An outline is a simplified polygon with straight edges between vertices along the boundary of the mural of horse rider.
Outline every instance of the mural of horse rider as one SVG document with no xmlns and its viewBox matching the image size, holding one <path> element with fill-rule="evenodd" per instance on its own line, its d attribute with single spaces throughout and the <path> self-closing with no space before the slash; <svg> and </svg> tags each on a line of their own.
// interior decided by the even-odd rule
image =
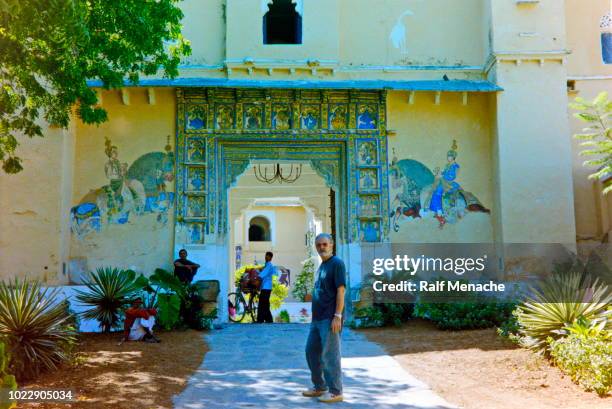
<svg viewBox="0 0 612 409">
<path fill-rule="evenodd" d="M 119 224 L 125 224 L 128 220 L 128 215 L 131 210 L 141 213 L 144 209 L 145 201 L 146 196 L 142 185 L 138 180 L 128 179 L 128 164 L 120 162 L 118 158 L 118 148 L 112 144 L 109 138 L 105 138 L 105 153 L 108 158 L 104 168 L 106 177 L 109 179 L 109 184 L 101 188 L 104 194 L 96 197 L 96 203 L 102 214 L 106 215 L 107 221 L 109 222 L 113 221 Z"/>
<path fill-rule="evenodd" d="M 119 201 L 122 205 L 121 190 L 123 183 L 125 174 L 126 166 L 122 166 L 122 165 L 118 158 L 118 150 L 117 146 L 111 144 L 110 138 L 105 138 L 105 153 L 108 158 L 104 168 L 106 177 L 109 179 L 109 185 L 110 189 L 114 194 L 112 199 Z"/>
<path fill-rule="evenodd" d="M 460 166 L 456 161 L 457 155 L 457 142 L 453 141 L 452 147 L 447 153 L 447 163 L 442 171 L 438 167 L 433 172 L 421 162 L 411 159 L 398 160 L 394 149 L 390 166 L 391 204 L 393 209 L 389 216 L 391 220 L 394 231 L 398 232 L 400 228 L 400 221 L 409 218 L 418 219 L 433 215 L 438 221 L 440 229 L 447 223 L 454 223 L 468 212 L 479 212 L 490 213 L 471 192 L 465 191 L 457 181 L 458 173 Z"/>
<path fill-rule="evenodd" d="M 174 156 L 168 138 L 164 152 L 149 152 L 141 156 L 128 167 L 128 163 L 121 163 L 118 158 L 118 150 L 107 137 L 105 143 L 105 152 L 108 159 L 104 166 L 104 172 L 110 183 L 99 188 L 90 190 L 71 211 L 72 230 L 77 236 L 82 237 L 93 231 L 98 232 L 103 224 L 126 224 L 132 214 L 141 215 L 148 213 L 157 214 L 156 220 L 161 226 L 166 224 L 168 211 L 174 204 L 175 193 L 168 189 L 167 183 L 174 181 Z"/>
<path fill-rule="evenodd" d="M 447 152 L 447 162 L 441 173 L 439 168 L 435 168 L 434 172 L 435 178 L 432 188 L 426 191 L 426 195 L 421 197 L 422 203 L 422 208 L 430 210 L 438 221 L 440 229 L 448 222 L 453 223 L 464 216 L 467 210 L 472 211 L 478 211 L 489 213 L 491 212 L 483 206 L 473 194 L 464 190 L 456 181 L 460 167 L 456 161 L 458 148 L 456 140 L 453 140 L 452 148 Z"/>
</svg>

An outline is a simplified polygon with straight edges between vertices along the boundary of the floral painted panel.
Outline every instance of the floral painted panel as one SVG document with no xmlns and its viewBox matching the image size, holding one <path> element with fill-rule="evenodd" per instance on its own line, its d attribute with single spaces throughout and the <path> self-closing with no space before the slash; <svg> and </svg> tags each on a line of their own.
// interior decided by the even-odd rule
<svg viewBox="0 0 612 409">
<path fill-rule="evenodd" d="M 186 211 L 185 218 L 204 218 L 206 215 L 206 201 L 204 196 L 188 196 L 186 204 Z"/>
<path fill-rule="evenodd" d="M 187 142 L 187 162 L 197 163 L 205 161 L 205 141 L 201 139 L 189 139 Z"/>
<path fill-rule="evenodd" d="M 329 129 L 334 130 L 339 130 L 348 128 L 348 104 L 337 104 L 335 105 L 330 105 L 329 111 L 328 124 Z"/>
<path fill-rule="evenodd" d="M 264 107 L 259 104 L 245 104 L 243 116 L 244 116 L 244 129 L 259 129 L 263 128 L 264 120 Z"/>
<path fill-rule="evenodd" d="M 292 126 L 292 112 L 290 104 L 273 104 L 272 124 L 272 128 L 279 130 L 289 130 Z"/>
<path fill-rule="evenodd" d="M 230 129 L 234 128 L 235 118 L 235 108 L 233 104 L 219 104 L 216 106 L 215 125 L 216 129 Z"/>
<path fill-rule="evenodd" d="M 360 230 L 359 234 L 360 238 L 360 241 L 365 242 L 376 242 L 380 241 L 380 222 L 376 220 L 360 220 Z"/>
<path fill-rule="evenodd" d="M 376 141 L 372 140 L 359 140 L 357 143 L 357 159 L 358 165 L 365 166 L 375 165 L 378 164 L 378 150 L 377 146 Z"/>
<path fill-rule="evenodd" d="M 316 129 L 319 127 L 320 115 L 320 105 L 302 105 L 301 108 L 300 117 L 301 129 L 310 130 Z"/>
<path fill-rule="evenodd" d="M 359 217 L 373 217 L 380 216 L 380 200 L 378 195 L 360 195 L 359 204 Z"/>
<path fill-rule="evenodd" d="M 371 169 L 359 169 L 359 175 L 358 179 L 359 179 L 358 185 L 360 192 L 369 191 L 374 191 L 378 190 L 379 186 L 378 169 L 375 168 Z"/>
<path fill-rule="evenodd" d="M 377 129 L 377 105 L 373 104 L 364 104 L 359 106 L 357 112 L 357 129 Z"/>
<path fill-rule="evenodd" d="M 187 131 L 191 131 L 198 130 L 206 128 L 207 108 L 205 105 L 197 105 L 188 105 L 186 109 L 186 120 L 185 127 Z"/>
<path fill-rule="evenodd" d="M 192 166 L 187 168 L 187 177 L 186 190 L 196 192 L 201 192 L 205 191 L 206 187 L 206 167 L 198 166 L 194 167 Z"/>
</svg>

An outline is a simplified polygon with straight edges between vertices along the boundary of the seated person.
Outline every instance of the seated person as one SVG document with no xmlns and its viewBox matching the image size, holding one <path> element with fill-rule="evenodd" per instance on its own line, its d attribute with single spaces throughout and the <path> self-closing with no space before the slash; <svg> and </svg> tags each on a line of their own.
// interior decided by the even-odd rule
<svg viewBox="0 0 612 409">
<path fill-rule="evenodd" d="M 187 259 L 187 252 L 184 248 L 179 251 L 179 259 L 174 260 L 174 275 L 178 277 L 183 283 L 189 284 L 193 279 L 200 265 L 191 261 Z"/>
<path fill-rule="evenodd" d="M 155 316 L 157 312 L 154 308 L 148 309 L 142 307 L 142 297 L 137 297 L 132 303 L 130 308 L 126 309 L 125 313 L 124 330 L 124 336 L 120 344 L 125 341 L 161 342 L 160 340 L 153 335 L 153 327 L 155 323 Z"/>
</svg>

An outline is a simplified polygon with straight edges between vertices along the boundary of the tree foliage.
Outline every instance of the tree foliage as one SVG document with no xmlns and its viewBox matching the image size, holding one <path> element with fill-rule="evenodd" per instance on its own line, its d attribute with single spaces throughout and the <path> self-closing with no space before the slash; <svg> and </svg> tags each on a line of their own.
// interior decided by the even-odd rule
<svg viewBox="0 0 612 409">
<path fill-rule="evenodd" d="M 97 124 L 107 121 L 107 112 L 97 105 L 96 93 L 86 85 L 88 79 L 99 79 L 105 89 L 120 88 L 126 80 L 135 85 L 141 75 L 154 75 L 161 70 L 166 77 L 176 77 L 181 56 L 190 54 L 190 44 L 181 36 L 181 21 L 183 14 L 177 5 L 180 0 L 0 0 L 0 160 L 5 173 L 16 173 L 22 170 L 21 159 L 15 154 L 18 144 L 17 135 L 43 136 L 39 117 L 58 127 L 67 127 L 73 110 L 84 123 Z"/>
<path fill-rule="evenodd" d="M 583 128 L 582 133 L 574 135 L 575 138 L 581 140 L 581 145 L 584 149 L 580 154 L 592 158 L 585 161 L 583 165 L 596 167 L 598 170 L 591 174 L 588 178 L 602 180 L 604 184 L 604 188 L 603 193 L 606 194 L 612 190 L 612 132 L 609 119 L 612 112 L 612 101 L 609 101 L 607 92 L 602 92 L 591 102 L 579 97 L 575 99 L 575 103 L 570 104 L 570 108 L 581 111 L 573 115 L 583 121 L 588 123 L 589 127 Z"/>
</svg>

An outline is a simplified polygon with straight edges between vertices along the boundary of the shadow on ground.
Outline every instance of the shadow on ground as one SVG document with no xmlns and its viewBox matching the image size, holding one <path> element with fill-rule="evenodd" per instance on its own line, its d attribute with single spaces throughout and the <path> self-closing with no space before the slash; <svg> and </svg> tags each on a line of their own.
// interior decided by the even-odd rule
<svg viewBox="0 0 612 409">
<path fill-rule="evenodd" d="M 258 408 L 320 408 L 323 404 L 313 399 L 301 397 L 300 391 L 311 386 L 309 372 L 303 355 L 309 326 L 300 324 L 263 324 L 259 325 L 229 325 L 224 329 L 212 332 L 205 337 L 210 349 L 202 365 L 190 380 L 186 389 L 174 399 L 175 408 L 189 409 Z M 343 374 L 345 402 L 334 407 L 391 409 L 428 408 L 440 409 L 453 407 L 435 394 L 423 383 L 410 375 L 378 345 L 369 341 L 361 334 L 345 329 L 342 335 Z"/>
</svg>

